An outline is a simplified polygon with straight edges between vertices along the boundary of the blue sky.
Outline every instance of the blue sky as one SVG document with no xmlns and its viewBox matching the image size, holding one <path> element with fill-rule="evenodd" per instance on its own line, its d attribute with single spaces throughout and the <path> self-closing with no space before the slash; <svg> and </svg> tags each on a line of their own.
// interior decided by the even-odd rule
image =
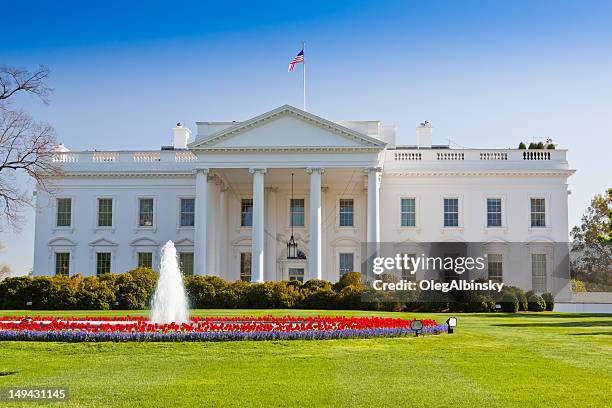
<svg viewBox="0 0 612 408">
<path fill-rule="evenodd" d="M 196 120 L 242 120 L 285 103 L 301 106 L 301 74 L 287 74 L 287 63 L 298 52 L 301 40 L 307 41 L 309 111 L 332 120 L 375 119 L 399 125 L 399 143 L 413 143 L 415 125 L 426 119 L 434 124 L 434 142 L 443 143 L 449 138 L 464 147 L 515 147 L 521 140 L 529 142 L 535 137 L 552 137 L 559 147 L 569 149 L 570 164 L 579 171 L 570 180 L 570 224 L 576 223 L 593 195 L 612 185 L 607 161 L 612 144 L 612 2 L 568 1 L 453 1 L 415 2 L 406 1 L 208 2 L 144 2 L 140 6 L 111 1 L 12 2 L 2 5 L 3 22 L 0 26 L 0 64 L 29 67 L 42 63 L 52 68 L 51 86 L 56 89 L 48 107 L 29 97 L 17 101 L 37 118 L 54 124 L 60 140 L 72 149 L 153 149 L 170 142 L 170 129 L 178 120 L 193 128 Z M 18 273 L 27 272 L 32 263 L 33 217 L 31 210 L 21 233 L 0 233 L 0 239 L 7 247 L 0 257 Z"/>
</svg>

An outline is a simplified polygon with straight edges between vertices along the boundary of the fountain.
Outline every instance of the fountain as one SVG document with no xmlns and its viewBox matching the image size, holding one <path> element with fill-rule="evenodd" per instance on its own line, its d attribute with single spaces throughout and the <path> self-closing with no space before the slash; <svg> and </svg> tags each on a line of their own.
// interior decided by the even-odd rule
<svg viewBox="0 0 612 408">
<path fill-rule="evenodd" d="M 159 278 L 152 302 L 152 314 L 151 319 L 153 323 L 162 324 L 175 323 L 180 324 L 189 322 L 189 313 L 187 296 L 183 282 L 183 278 L 179 268 L 176 250 L 173 241 L 169 241 L 162 247 L 161 254 L 161 265 Z"/>
</svg>

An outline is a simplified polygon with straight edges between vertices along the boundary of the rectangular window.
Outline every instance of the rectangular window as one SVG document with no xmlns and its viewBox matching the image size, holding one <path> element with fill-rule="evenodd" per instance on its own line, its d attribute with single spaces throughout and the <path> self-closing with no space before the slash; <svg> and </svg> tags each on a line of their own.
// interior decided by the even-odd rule
<svg viewBox="0 0 612 408">
<path fill-rule="evenodd" d="M 401 276 L 402 280 L 412 281 L 416 281 L 416 272 L 412 274 L 413 270 L 412 263 L 410 260 L 416 258 L 416 254 L 406 254 L 408 261 L 407 265 L 404 262 L 404 258 L 402 255 L 402 261 Z"/>
<path fill-rule="evenodd" d="M 154 219 L 154 200 L 151 198 L 139 198 L 139 227 L 152 227 Z"/>
<path fill-rule="evenodd" d="M 444 227 L 459 227 L 459 200 L 456 198 L 444 198 Z"/>
<path fill-rule="evenodd" d="M 98 252 L 96 255 L 96 273 L 98 277 L 105 274 L 110 273 L 111 269 L 111 253 L 107 252 Z"/>
<path fill-rule="evenodd" d="M 193 227 L 195 219 L 195 198 L 180 198 L 180 227 Z"/>
<path fill-rule="evenodd" d="M 290 199 L 290 226 L 300 227 L 304 227 L 305 223 L 305 210 L 304 199 Z"/>
<path fill-rule="evenodd" d="M 339 199 L 339 227 L 354 227 L 354 199 Z"/>
<path fill-rule="evenodd" d="M 290 268 L 288 269 L 289 281 L 295 281 L 295 280 L 299 281 L 303 283 L 304 281 L 304 268 Z"/>
<path fill-rule="evenodd" d="M 252 227 L 253 215 L 253 199 L 241 199 L 241 227 Z"/>
<path fill-rule="evenodd" d="M 112 212 L 113 208 L 113 202 L 112 198 L 98 198 L 98 227 L 112 227 L 113 223 L 113 216 Z"/>
<path fill-rule="evenodd" d="M 150 252 L 139 252 L 138 255 L 138 267 L 141 268 L 147 268 L 152 269 L 152 253 Z"/>
<path fill-rule="evenodd" d="M 242 281 L 251 282 L 251 261 L 252 257 L 251 252 L 244 252 L 240 254 L 240 278 Z"/>
<path fill-rule="evenodd" d="M 546 262 L 546 254 L 531 254 L 532 266 L 532 289 L 534 292 L 541 293 L 546 292 L 547 288 L 547 280 L 546 271 L 547 267 Z"/>
<path fill-rule="evenodd" d="M 55 253 L 55 274 L 60 275 L 69 276 L 69 272 L 70 254 L 68 253 Z"/>
<path fill-rule="evenodd" d="M 493 281 L 502 282 L 503 280 L 503 262 L 502 254 L 487 254 L 488 278 Z"/>
<path fill-rule="evenodd" d="M 194 252 L 183 252 L 179 254 L 179 263 L 182 274 L 186 276 L 192 276 L 194 273 Z"/>
<path fill-rule="evenodd" d="M 500 198 L 487 198 L 487 227 L 502 227 L 502 202 Z"/>
<path fill-rule="evenodd" d="M 531 208 L 531 227 L 546 227 L 545 214 L 545 198 L 530 198 Z"/>
<path fill-rule="evenodd" d="M 340 276 L 342 276 L 347 273 L 349 272 L 353 272 L 354 270 L 354 254 L 352 253 L 340 253 L 339 256 L 339 268 Z"/>
<path fill-rule="evenodd" d="M 402 198 L 400 203 L 401 227 L 416 227 L 416 204 L 414 198 Z"/>
<path fill-rule="evenodd" d="M 71 227 L 71 198 L 57 198 L 57 227 Z"/>
</svg>

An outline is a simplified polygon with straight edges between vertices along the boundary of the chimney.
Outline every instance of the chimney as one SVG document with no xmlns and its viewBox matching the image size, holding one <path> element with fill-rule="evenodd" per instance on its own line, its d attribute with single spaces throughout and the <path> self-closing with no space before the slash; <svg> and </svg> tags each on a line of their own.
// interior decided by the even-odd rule
<svg viewBox="0 0 612 408">
<path fill-rule="evenodd" d="M 432 132 L 433 128 L 430 122 L 426 120 L 426 121 L 422 123 L 416 128 L 417 144 L 417 148 L 432 148 Z"/>
<path fill-rule="evenodd" d="M 172 146 L 173 144 L 174 149 L 186 149 L 187 145 L 191 132 L 189 128 L 184 128 L 180 122 L 171 130 L 173 130 L 173 141 Z"/>
</svg>

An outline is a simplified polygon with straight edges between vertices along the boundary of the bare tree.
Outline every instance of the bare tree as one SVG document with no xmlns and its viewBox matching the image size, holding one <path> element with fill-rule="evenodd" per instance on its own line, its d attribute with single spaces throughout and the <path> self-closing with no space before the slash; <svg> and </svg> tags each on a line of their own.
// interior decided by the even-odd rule
<svg viewBox="0 0 612 408">
<path fill-rule="evenodd" d="M 52 126 L 48 124 L 35 122 L 28 113 L 19 109 L 10 109 L 15 96 L 19 94 L 28 94 L 37 96 L 46 104 L 51 90 L 45 82 L 49 74 L 49 69 L 41 65 L 37 70 L 31 72 L 27 70 L 10 67 L 0 67 L 0 226 L 7 225 L 17 229 L 21 223 L 20 211 L 24 206 L 31 205 L 32 201 L 27 188 L 19 183 L 17 178 L 20 173 L 28 175 L 36 181 L 39 187 L 50 192 L 52 179 L 61 175 L 61 168 L 53 161 L 54 149 L 56 145 L 55 132 Z"/>
</svg>

